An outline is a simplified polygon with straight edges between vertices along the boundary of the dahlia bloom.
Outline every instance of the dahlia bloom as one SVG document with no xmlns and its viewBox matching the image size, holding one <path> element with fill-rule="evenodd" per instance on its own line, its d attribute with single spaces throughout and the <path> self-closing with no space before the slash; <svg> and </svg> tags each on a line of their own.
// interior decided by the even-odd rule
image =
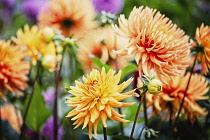
<svg viewBox="0 0 210 140">
<path fill-rule="evenodd" d="M 179 29 L 175 24 L 173 24 L 171 20 L 163 15 L 155 9 L 151 9 L 148 7 L 144 7 L 142 6 L 138 8 L 134 7 L 127 20 L 124 15 L 120 15 L 119 19 L 119 27 L 116 25 L 113 26 L 117 33 L 124 38 L 129 40 L 129 44 L 124 48 L 115 52 L 118 54 L 127 55 L 135 54 L 135 59 L 139 67 L 140 76 L 142 72 L 150 77 L 152 77 L 151 69 L 154 69 L 159 79 L 163 81 L 163 77 L 170 77 L 182 74 L 181 73 L 181 70 L 185 70 L 187 67 L 189 62 L 190 44 L 188 41 L 190 36 L 185 35 L 183 30 Z"/>
<path fill-rule="evenodd" d="M 85 32 L 91 29 L 96 26 L 95 22 L 93 21 L 95 17 L 95 14 L 93 6 L 89 0 L 51 0 L 53 1 L 49 1 L 47 5 L 43 8 L 39 14 L 38 19 L 38 23 L 41 27 L 45 27 L 47 26 L 57 30 L 61 30 L 63 35 L 67 37 L 72 34 L 74 34 L 74 37 L 78 38 L 82 36 Z"/>
<path fill-rule="evenodd" d="M 170 103 L 172 107 L 172 112 L 173 116 L 171 117 L 175 118 L 178 111 L 185 92 L 190 73 L 188 73 L 184 76 L 175 76 L 173 82 L 169 77 L 165 77 L 166 82 L 170 83 L 168 85 L 164 84 L 162 87 L 162 92 L 157 95 L 159 96 L 156 96 L 152 94 L 147 93 L 146 97 L 147 101 L 147 107 L 151 106 L 153 111 L 151 115 L 161 115 L 162 112 L 166 112 L 166 113 L 163 119 L 168 119 L 170 114 L 170 110 L 169 105 Z M 181 114 L 185 114 L 185 118 L 187 118 L 192 122 L 199 118 L 198 117 L 202 115 L 206 115 L 207 113 L 204 108 L 200 107 L 196 102 L 196 101 L 201 100 L 208 99 L 208 97 L 204 96 L 209 90 L 208 86 L 208 82 L 206 81 L 205 77 L 198 74 L 193 74 L 191 78 L 191 79 L 184 102 L 183 107 L 181 111 Z"/>
<path fill-rule="evenodd" d="M 77 43 L 79 47 L 78 53 L 77 55 L 82 65 L 85 72 L 88 73 L 92 68 L 96 68 L 90 57 L 93 56 L 99 58 L 102 62 L 112 66 L 112 67 L 121 69 L 122 68 L 128 64 L 129 58 L 123 57 L 121 56 L 117 57 L 116 53 L 113 52 L 114 49 L 118 49 L 122 48 L 128 44 L 128 43 L 129 42 L 124 39 L 115 34 L 115 33 L 111 27 L 112 26 L 106 26 L 102 28 L 98 28 L 95 30 L 93 30 L 86 34 L 86 36 L 82 39 L 80 39 Z M 117 60 L 117 65 L 116 63 Z"/>
<path fill-rule="evenodd" d="M 28 77 L 26 76 L 29 72 L 30 66 L 28 62 L 24 61 L 25 55 L 24 53 L 19 47 L 15 46 L 11 46 L 11 45 L 10 41 L 6 42 L 4 41 L 0 41 L 0 97 L 1 95 L 4 99 L 4 95 L 8 92 L 6 91 L 10 91 L 19 95 L 22 95 L 22 92 L 19 90 L 23 90 L 26 89 L 28 85 L 27 84 Z"/>
<path fill-rule="evenodd" d="M 201 66 L 204 73 L 207 74 L 209 70 L 208 70 L 210 67 L 210 27 L 208 26 L 204 26 L 204 24 L 201 24 L 200 28 L 197 28 L 195 36 L 195 38 L 198 44 L 198 47 L 201 47 L 202 51 L 198 56 L 197 58 L 201 61 Z"/>
<path fill-rule="evenodd" d="M 9 122 L 12 127 L 16 132 L 20 133 L 20 131 L 22 124 L 23 121 L 21 115 L 20 111 L 16 109 L 15 108 L 12 104 L 5 104 L 0 106 L 1 112 L 2 112 L 0 117 L 1 117 L 2 120 L 5 120 Z"/>
<path fill-rule="evenodd" d="M 133 80 L 133 78 L 131 78 L 125 82 L 119 85 L 118 84 L 120 80 L 121 71 L 115 75 L 115 70 L 109 70 L 107 74 L 106 73 L 104 67 L 100 73 L 97 69 L 93 69 L 90 74 L 82 78 L 83 82 L 76 81 L 76 86 L 70 86 L 69 92 L 74 96 L 67 98 L 67 103 L 69 107 L 73 107 L 74 109 L 68 113 L 66 117 L 70 117 L 75 116 L 70 120 L 76 120 L 73 125 L 76 125 L 75 128 L 79 127 L 83 122 L 83 130 L 88 124 L 89 134 L 89 138 L 92 139 L 92 125 L 94 125 L 94 135 L 97 136 L 97 127 L 99 120 L 102 120 L 103 127 L 107 127 L 106 121 L 107 117 L 113 120 L 123 122 L 128 122 L 128 120 L 122 119 L 123 115 L 117 113 L 114 109 L 114 107 L 124 107 L 134 105 L 131 103 L 119 102 L 130 97 L 135 90 L 120 94 Z"/>
<path fill-rule="evenodd" d="M 35 25 L 31 27 L 31 30 L 28 25 L 25 25 L 23 30 L 19 29 L 17 32 L 17 38 L 13 37 L 12 36 L 12 41 L 17 45 L 21 47 L 26 53 L 27 56 L 31 58 L 31 61 L 33 65 L 36 65 L 38 59 L 43 58 L 43 66 L 47 67 L 48 69 L 52 71 L 55 69 L 56 63 L 57 62 L 59 58 L 57 57 L 56 56 L 55 46 L 53 42 L 51 42 L 47 43 L 43 38 L 43 30 L 39 29 L 38 26 Z"/>
<path fill-rule="evenodd" d="M 124 4 L 124 0 L 92 0 L 93 6 L 94 4 L 95 10 L 99 13 L 101 13 L 103 11 L 109 12 L 113 14 L 118 14 L 122 11 Z"/>
</svg>

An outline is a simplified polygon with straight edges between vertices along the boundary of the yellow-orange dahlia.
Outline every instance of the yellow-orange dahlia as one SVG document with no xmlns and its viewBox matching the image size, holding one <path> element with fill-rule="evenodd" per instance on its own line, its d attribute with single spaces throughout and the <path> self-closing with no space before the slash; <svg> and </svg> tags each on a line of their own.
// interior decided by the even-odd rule
<svg viewBox="0 0 210 140">
<path fill-rule="evenodd" d="M 124 107 L 129 106 L 134 104 L 132 103 L 119 102 L 125 99 L 129 98 L 134 91 L 130 91 L 125 93 L 120 93 L 133 81 L 133 77 L 119 85 L 118 84 L 120 80 L 121 71 L 115 75 L 115 71 L 111 69 L 106 75 L 104 67 L 100 73 L 97 69 L 93 69 L 90 74 L 82 78 L 83 82 L 76 81 L 76 86 L 70 86 L 71 90 L 69 92 L 74 96 L 67 98 L 67 103 L 69 107 L 73 107 L 74 109 L 68 113 L 66 117 L 76 116 L 71 119 L 76 120 L 74 123 L 76 129 L 82 124 L 84 129 L 88 124 L 89 134 L 89 138 L 92 139 L 92 125 L 94 125 L 94 135 L 97 136 L 97 127 L 99 120 L 102 120 L 103 127 L 107 127 L 106 121 L 107 117 L 113 120 L 123 122 L 127 122 L 129 121 L 122 118 L 125 115 L 118 114 L 114 109 L 114 107 Z"/>
<path fill-rule="evenodd" d="M 114 51 L 112 50 L 124 48 L 122 47 L 129 43 L 124 39 L 115 34 L 114 30 L 110 27 L 112 26 L 106 26 L 102 28 L 98 28 L 95 30 L 90 31 L 92 32 L 87 33 L 85 37 L 77 42 L 77 43 L 79 47 L 78 54 L 77 53 L 78 58 L 82 64 L 83 68 L 86 73 L 91 72 L 89 71 L 93 68 L 96 68 L 92 61 L 90 57 L 93 56 L 99 58 L 102 62 L 112 66 L 112 67 L 120 69 L 127 65 L 129 60 L 129 58 L 123 57 L 122 56 L 116 57 L 117 56 L 116 53 L 112 52 Z"/>
<path fill-rule="evenodd" d="M 147 93 L 146 97 L 147 101 L 147 107 L 152 107 L 152 114 L 150 115 L 160 115 L 164 112 L 166 112 L 164 119 L 168 119 L 170 114 L 170 105 L 172 112 L 173 116 L 171 117 L 175 118 L 177 114 L 186 89 L 187 84 L 190 74 L 191 73 L 188 73 L 184 76 L 175 76 L 173 82 L 170 78 L 166 77 L 164 79 L 168 84 L 167 86 L 166 84 L 162 86 L 162 92 L 157 95 L 159 96 L 156 96 L 152 94 Z M 205 109 L 199 106 L 196 102 L 196 101 L 201 100 L 208 99 L 208 97 L 204 96 L 209 90 L 208 86 L 208 82 L 206 81 L 205 77 L 198 74 L 193 74 L 191 78 L 184 102 L 183 107 L 181 111 L 181 114 L 185 114 L 185 117 L 192 121 L 191 122 L 195 121 L 198 117 L 202 115 L 206 115 Z"/>
<path fill-rule="evenodd" d="M 15 107 L 11 104 L 5 104 L 2 106 L 0 106 L 1 112 L 2 112 L 0 117 L 1 117 L 2 120 L 5 120 L 9 122 L 13 129 L 19 133 L 20 133 L 20 129 L 22 125 L 22 123 L 23 121 L 19 110 L 15 109 Z"/>
<path fill-rule="evenodd" d="M 90 0 L 51 0 L 53 1 L 49 1 L 49 2 L 43 10 L 39 13 L 38 20 L 38 24 L 42 27 L 46 27 L 46 26 L 50 27 L 54 29 L 61 30 L 63 35 L 67 37 L 72 34 L 74 34 L 76 38 L 80 38 L 85 32 L 91 29 L 96 26 L 96 23 L 93 21 L 95 17 L 95 14 L 93 6 Z"/>
<path fill-rule="evenodd" d="M 47 58 L 47 60 L 49 60 L 48 58 L 54 58 L 48 64 L 47 68 L 50 70 L 55 70 L 56 63 L 59 58 L 57 59 L 56 55 L 55 46 L 53 42 L 46 42 L 43 37 L 43 30 L 41 29 L 39 29 L 39 27 L 35 25 L 30 28 L 28 25 L 25 25 L 23 30 L 21 29 L 20 28 L 17 32 L 17 38 L 13 37 L 12 36 L 12 41 L 17 45 L 21 47 L 26 53 L 27 56 L 31 58 L 31 61 L 33 65 L 36 65 L 38 59 L 43 58 L 44 60 L 46 56 Z M 45 64 L 44 66 L 46 66 Z"/>
<path fill-rule="evenodd" d="M 26 76 L 29 72 L 30 66 L 28 62 L 23 60 L 26 58 L 24 53 L 19 47 L 11 45 L 10 41 L 6 42 L 2 40 L 0 42 L 0 97 L 1 95 L 4 99 L 4 96 L 8 90 L 19 95 L 22 95 L 22 92 L 19 90 L 24 90 L 28 86 L 26 82 L 28 79 L 28 77 Z"/>
<path fill-rule="evenodd" d="M 144 7 L 142 6 L 138 8 L 134 7 L 127 20 L 124 15 L 120 15 L 119 20 L 118 18 L 119 24 L 119 28 L 117 25 L 113 26 L 117 33 L 124 38 L 129 40 L 129 45 L 122 49 L 117 51 L 118 54 L 125 55 L 135 54 L 135 59 L 138 64 L 139 68 L 140 75 L 142 75 L 141 71 L 142 72 L 147 75 L 152 76 L 151 69 L 154 69 L 156 73 L 160 80 L 164 77 L 180 75 L 182 70 L 188 66 L 189 60 L 190 45 L 188 41 L 190 36 L 185 35 L 184 31 L 178 28 L 177 29 L 177 25 L 173 24 L 171 20 L 163 15 L 155 9 L 151 9 L 148 7 Z"/>
<path fill-rule="evenodd" d="M 201 47 L 202 51 L 198 56 L 197 58 L 201 61 L 201 66 L 204 73 L 205 73 L 206 75 L 209 70 L 208 70 L 210 67 L 210 27 L 208 26 L 204 26 L 203 22 L 200 27 L 201 28 L 197 28 L 196 31 L 195 38 L 198 44 L 197 48 L 198 47 Z"/>
</svg>

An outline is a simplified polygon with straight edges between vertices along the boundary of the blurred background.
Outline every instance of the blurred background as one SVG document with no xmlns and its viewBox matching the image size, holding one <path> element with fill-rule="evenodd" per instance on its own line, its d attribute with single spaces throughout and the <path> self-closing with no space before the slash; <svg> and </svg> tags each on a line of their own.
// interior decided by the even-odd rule
<svg viewBox="0 0 210 140">
<path fill-rule="evenodd" d="M 107 9 L 107 12 L 112 12 L 118 16 L 123 13 L 127 18 L 134 7 L 145 6 L 156 9 L 171 19 L 173 23 L 177 24 L 179 28 L 183 29 L 193 40 L 194 36 L 197 27 L 200 27 L 201 24 L 210 25 L 210 0 L 120 0 L 120 7 L 117 6 L 112 8 L 118 8 L 117 12 Z M 15 36 L 18 29 L 23 28 L 26 23 L 30 26 L 37 24 L 37 16 L 42 8 L 49 0 L 0 0 L 0 40 L 9 40 L 11 36 Z M 61 120 L 62 127 L 59 128 L 59 135 L 61 135 L 60 139 L 69 140 L 75 140 L 79 139 L 83 140 L 88 139 L 87 132 L 86 130 L 77 129 L 73 130 L 72 121 L 68 118 L 64 117 L 69 110 L 65 103 L 65 97 L 70 96 L 67 92 L 60 89 L 61 95 L 59 99 L 59 117 Z M 209 120 L 202 118 L 196 122 L 193 126 L 188 122 L 180 122 L 181 128 L 177 134 L 181 135 L 181 139 L 186 140 L 195 140 L 200 139 L 201 130 L 204 135 L 203 139 L 210 140 L 210 122 L 207 122 L 205 127 L 206 129 L 204 133 L 200 121 L 204 122 Z M 63 77 L 62 81 L 63 87 L 67 87 L 72 84 L 72 82 L 83 74 L 83 72 L 78 70 L 78 66 L 72 57 L 64 61 L 64 69 L 62 72 Z M 40 78 L 43 80 L 40 82 L 46 84 L 41 87 L 36 89 L 37 92 L 45 91 L 45 100 L 48 108 L 52 108 L 52 102 L 51 104 L 54 89 L 51 85 L 53 80 L 50 73 L 43 70 L 45 77 Z M 161 122 L 159 118 L 155 117 L 151 118 L 149 123 L 151 128 L 159 131 L 158 137 L 153 137 L 150 139 L 158 139 L 162 140 L 167 139 L 168 127 L 168 122 Z M 42 114 L 46 118 L 42 120 L 39 129 L 48 133 L 43 135 L 49 135 L 53 132 L 52 128 L 53 119 L 49 117 L 51 113 Z M 17 134 L 5 120 L 4 123 L 4 132 L 8 139 L 17 139 Z M 122 110 L 126 113 L 126 119 L 133 120 L 134 118 L 137 105 L 133 105 Z M 117 122 L 108 122 L 109 129 L 107 133 L 113 136 L 118 133 L 119 125 Z M 132 123 L 129 123 L 124 126 L 125 137 L 111 137 L 115 140 L 122 139 L 128 139 L 132 125 Z M 28 135 L 28 139 L 38 139 L 40 136 L 29 128 L 26 133 Z M 134 133 L 134 137 L 137 138 L 139 132 L 143 127 L 143 117 L 138 120 L 137 128 L 136 129 L 137 133 Z M 96 139 L 103 139 L 102 128 L 98 128 L 99 135 Z M 20 102 L 16 98 L 11 98 L 11 102 L 15 102 L 18 107 Z M 33 109 L 42 108 L 42 105 L 38 106 L 34 103 L 31 108 Z M 207 108 L 209 108 L 209 104 L 203 102 L 198 103 Z M 68 73 L 64 70 L 70 68 L 70 66 L 74 67 L 70 73 Z M 67 64 L 69 60 L 72 60 L 71 64 Z M 36 114 L 40 114 L 39 110 L 34 113 Z M 33 117 L 33 110 L 32 113 L 29 117 Z M 39 99 L 38 94 L 35 98 Z M 40 112 L 43 113 L 45 109 Z"/>
</svg>

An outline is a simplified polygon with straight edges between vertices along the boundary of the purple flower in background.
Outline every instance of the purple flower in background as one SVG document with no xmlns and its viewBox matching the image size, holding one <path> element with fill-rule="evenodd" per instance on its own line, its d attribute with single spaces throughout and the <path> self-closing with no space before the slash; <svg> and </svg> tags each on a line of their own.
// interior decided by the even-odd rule
<svg viewBox="0 0 210 140">
<path fill-rule="evenodd" d="M 42 92 L 42 93 L 44 97 L 44 99 L 46 103 L 46 105 L 49 105 L 52 101 L 53 103 L 53 101 L 55 98 L 55 93 L 54 95 L 55 91 L 55 88 L 54 87 L 50 87 L 46 90 L 48 91 Z"/>
<path fill-rule="evenodd" d="M 53 117 L 50 117 L 45 124 L 43 128 L 42 135 L 43 137 L 47 137 L 49 140 L 53 140 L 54 134 L 53 129 L 54 131 L 54 121 Z M 61 140 L 64 133 L 64 131 L 62 127 L 62 126 L 59 125 L 58 128 L 58 140 Z"/>
<path fill-rule="evenodd" d="M 38 133 L 35 132 L 30 129 L 28 129 L 25 131 L 25 135 L 29 137 L 30 140 L 35 140 L 39 139 L 39 137 Z"/>
<path fill-rule="evenodd" d="M 100 12 L 103 11 L 109 12 L 113 14 L 118 14 L 122 11 L 124 4 L 124 0 L 92 0 L 93 5 L 94 5 L 95 9 L 98 13 L 102 13 Z"/>
<path fill-rule="evenodd" d="M 21 10 L 27 17 L 28 18 L 31 20 L 32 20 L 32 22 L 36 23 L 37 19 L 37 15 L 38 15 L 41 9 L 42 8 L 44 7 L 48 0 L 24 0 L 21 4 L 20 8 Z"/>
<path fill-rule="evenodd" d="M 2 7 L 2 9 L 0 9 L 0 21 L 2 21 L 3 25 L 9 25 L 11 22 L 13 14 L 14 9 L 15 9 L 16 0 L 0 0 L 0 7 Z"/>
<path fill-rule="evenodd" d="M 16 3 L 16 0 L 0 0 L 0 2 L 4 7 L 5 8 L 9 9 L 13 9 Z"/>
</svg>

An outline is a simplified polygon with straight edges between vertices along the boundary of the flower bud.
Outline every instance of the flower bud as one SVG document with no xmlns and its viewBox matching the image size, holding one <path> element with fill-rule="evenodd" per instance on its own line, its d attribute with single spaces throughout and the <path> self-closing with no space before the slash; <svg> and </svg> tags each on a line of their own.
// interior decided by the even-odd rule
<svg viewBox="0 0 210 140">
<path fill-rule="evenodd" d="M 43 57 L 42 66 L 49 70 L 50 71 L 54 71 L 56 66 L 56 56 L 54 55 L 45 55 L 47 56 Z"/>
<path fill-rule="evenodd" d="M 53 38 L 55 34 L 55 32 L 52 28 L 46 27 L 45 27 L 42 32 L 42 36 L 45 41 L 48 42 L 52 41 Z"/>
<path fill-rule="evenodd" d="M 147 87 L 148 87 L 148 92 L 155 95 L 156 94 L 160 93 L 162 90 L 162 82 L 156 79 L 152 79 L 149 83 Z"/>
</svg>

